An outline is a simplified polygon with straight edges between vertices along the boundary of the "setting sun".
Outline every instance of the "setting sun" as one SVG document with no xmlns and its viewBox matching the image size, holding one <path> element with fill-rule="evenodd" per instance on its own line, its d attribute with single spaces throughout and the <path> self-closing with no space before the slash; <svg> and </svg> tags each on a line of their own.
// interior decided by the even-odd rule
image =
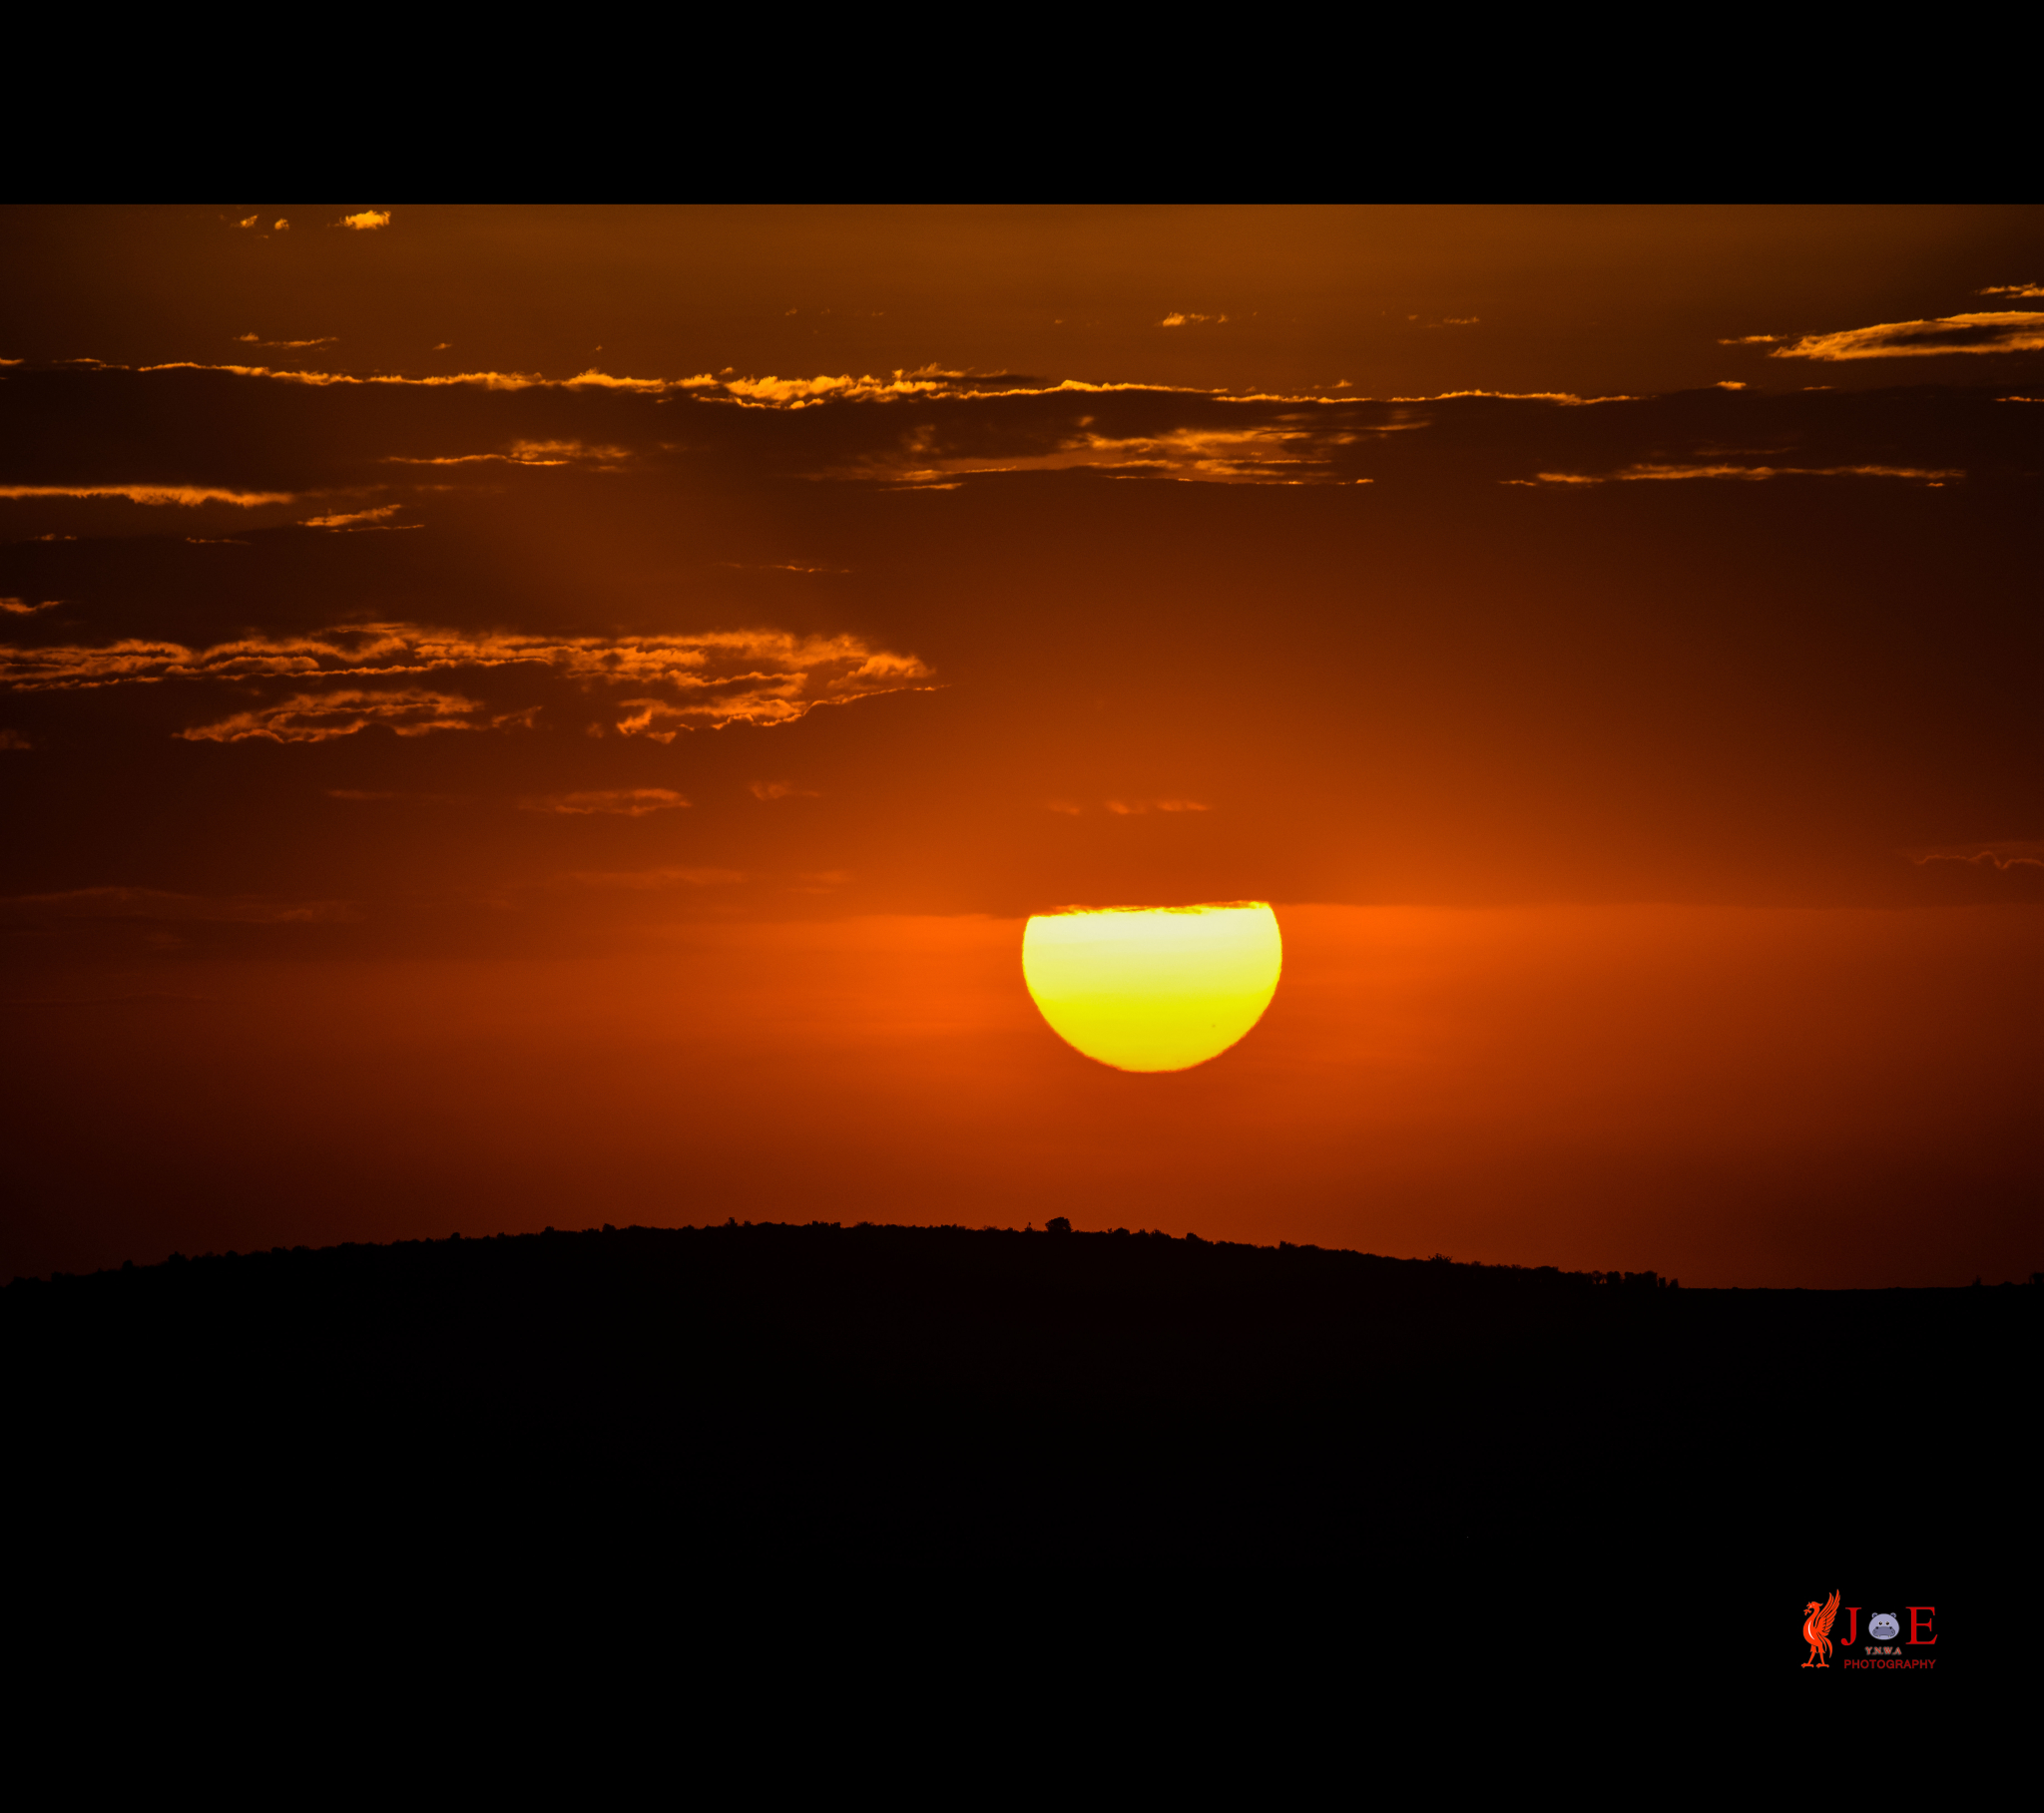
<svg viewBox="0 0 2044 1813">
<path fill-rule="evenodd" d="M 1239 1042 L 1260 1020 L 1276 992 L 1281 968 L 1281 940 L 1276 915 L 1266 903 L 1231 903 L 1220 905 L 1071 912 L 1030 918 L 1023 934 L 1023 971 L 1030 993 L 1052 1029 L 1083 1054 L 1116 1069 L 1144 1072 L 1180 1071 L 1207 1062 Z"/>
</svg>

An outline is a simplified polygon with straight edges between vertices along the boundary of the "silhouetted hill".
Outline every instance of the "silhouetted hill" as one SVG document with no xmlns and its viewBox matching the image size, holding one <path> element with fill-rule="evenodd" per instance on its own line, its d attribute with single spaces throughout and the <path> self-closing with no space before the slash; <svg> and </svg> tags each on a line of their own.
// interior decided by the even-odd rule
<svg viewBox="0 0 2044 1813">
<path fill-rule="evenodd" d="M 1676 1543 L 1762 1544 L 1788 1566 L 1834 1568 L 1868 1544 L 1977 1542 L 2016 1511 L 2041 1290 L 1698 1291 L 1664 1281 L 1117 1234 L 813 1224 L 625 1229 L 231 1255 L 9 1286 L 0 1296 L 17 1512 L 66 1541 L 119 1525 L 268 1543 L 346 1528 L 365 1541 L 510 1540 L 574 1530 L 675 1552 L 950 1561 L 1360 1562 L 1449 1552 L 1476 1566 L 1509 1554 L 1630 1559 Z"/>
</svg>

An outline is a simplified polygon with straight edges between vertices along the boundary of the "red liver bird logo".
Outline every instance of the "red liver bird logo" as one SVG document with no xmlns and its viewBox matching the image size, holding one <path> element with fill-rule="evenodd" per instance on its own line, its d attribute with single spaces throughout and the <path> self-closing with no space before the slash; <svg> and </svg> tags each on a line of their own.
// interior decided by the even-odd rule
<svg viewBox="0 0 2044 1813">
<path fill-rule="evenodd" d="M 1839 1603 L 1840 1593 L 1835 1589 L 1823 1603 L 1813 1600 L 1806 1604 L 1802 1630 L 1803 1639 L 1809 1646 L 1809 1657 L 1801 1666 L 1828 1666 L 1828 1656 L 1832 1648 L 1829 1632 Z"/>
</svg>

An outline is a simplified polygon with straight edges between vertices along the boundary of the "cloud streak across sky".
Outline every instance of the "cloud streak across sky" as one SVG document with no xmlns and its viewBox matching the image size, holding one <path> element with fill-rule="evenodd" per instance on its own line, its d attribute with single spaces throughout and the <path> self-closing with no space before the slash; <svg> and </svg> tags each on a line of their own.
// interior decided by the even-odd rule
<svg viewBox="0 0 2044 1813">
<path fill-rule="evenodd" d="M 190 484 L 128 484 L 112 482 L 89 482 L 80 484 L 0 485 L 0 498 L 19 500 L 38 499 L 119 499 L 148 506 L 180 505 L 188 508 L 210 503 L 222 503 L 245 508 L 295 502 L 295 493 L 249 491 Z"/>
<path fill-rule="evenodd" d="M 372 690 L 355 683 L 368 679 L 495 673 L 565 680 L 598 695 L 624 689 L 640 694 L 610 707 L 617 733 L 670 739 L 681 730 L 732 723 L 792 723 L 816 707 L 932 685 L 935 676 L 918 658 L 869 648 L 855 636 L 803 637 L 780 631 L 713 632 L 691 637 L 545 637 L 376 623 L 292 638 L 250 637 L 201 649 L 166 641 L 0 648 L 0 687 L 22 692 L 83 690 L 180 682 L 289 680 L 292 694 L 178 733 L 189 740 L 319 741 L 381 725 L 405 737 L 452 729 L 500 728 L 528 721 L 538 702 L 506 710 L 460 694 L 408 685 Z M 352 682 L 316 693 L 302 689 L 313 680 Z"/>
<path fill-rule="evenodd" d="M 1956 314 L 1938 319 L 1883 323 L 1843 331 L 1805 335 L 1779 347 L 1770 357 L 1832 361 L 2009 353 L 2044 349 L 2044 311 L 2007 310 Z"/>
<path fill-rule="evenodd" d="M 690 807 L 691 801 L 673 789 L 656 787 L 606 789 L 556 794 L 520 800 L 519 805 L 524 810 L 571 816 L 607 815 L 611 816 L 642 817 L 658 812 Z"/>
<path fill-rule="evenodd" d="M 1339 389 L 1304 396 L 948 374 L 888 378 L 615 380 L 592 373 L 560 382 L 492 375 L 387 379 L 182 364 L 143 370 L 76 364 L 12 371 L 0 389 L 20 428 L 0 454 L 0 534 L 38 531 L 33 511 L 210 508 L 272 527 L 295 505 L 308 525 L 331 529 L 429 525 L 435 500 L 485 496 L 492 487 L 557 479 L 618 485 L 782 480 L 934 489 L 1075 472 L 1117 480 L 1295 487 L 1410 482 L 1533 480 L 1538 473 L 1818 472 L 1835 477 L 2021 470 L 2031 458 L 2020 429 L 1988 427 L 1977 395 L 1734 391 L 1612 398 L 1467 392 L 1378 399 Z M 1829 337 L 1821 357 L 1858 358 L 1853 346 L 1904 345 L 1885 328 Z M 2044 346 L 2044 314 L 1996 318 L 2029 321 Z M 1723 445 L 1775 451 L 1720 456 Z"/>
</svg>

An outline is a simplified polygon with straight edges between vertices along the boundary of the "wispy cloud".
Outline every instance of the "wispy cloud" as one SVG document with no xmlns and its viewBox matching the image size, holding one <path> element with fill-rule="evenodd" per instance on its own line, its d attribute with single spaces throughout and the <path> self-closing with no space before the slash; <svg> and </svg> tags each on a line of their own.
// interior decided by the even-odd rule
<svg viewBox="0 0 2044 1813">
<path fill-rule="evenodd" d="M 1115 817 L 1145 816 L 1153 813 L 1170 814 L 1205 814 L 1214 809 L 1209 803 L 1184 797 L 1139 798 L 1109 798 L 1100 802 L 1100 809 Z M 1085 805 L 1067 798 L 1043 800 L 1043 809 L 1065 816 L 1082 816 L 1089 810 Z"/>
<path fill-rule="evenodd" d="M 225 503 L 247 508 L 295 502 L 298 494 L 287 492 L 258 492 L 200 485 L 98 483 L 66 485 L 0 485 L 0 498 L 124 498 L 137 504 L 195 506 L 210 503 Z"/>
<path fill-rule="evenodd" d="M 1714 480 L 1762 481 L 1788 477 L 1845 477 L 1903 479 L 1935 485 L 1967 476 L 1963 469 L 1903 467 L 1873 464 L 1799 467 L 1714 463 L 1691 464 L 1641 463 L 1607 474 L 1541 472 L 1532 480 L 1506 480 L 1501 482 L 1529 486 L 1594 486 L 1613 482 Z"/>
<path fill-rule="evenodd" d="M 561 387 L 571 389 L 596 388 L 655 395 L 719 387 L 719 379 L 706 373 L 677 379 L 645 378 L 611 374 L 590 367 L 569 380 L 559 380 Z M 551 382 L 536 377 L 534 383 Z"/>
<path fill-rule="evenodd" d="M 517 404 L 420 389 L 344 405 L 328 391 L 223 408 L 224 420 L 282 425 L 270 464 L 254 463 L 263 446 L 237 450 L 237 465 L 165 472 L 154 440 L 148 457 L 10 478 L 180 478 L 189 484 L 108 487 L 157 499 L 290 498 L 268 517 L 220 504 L 219 534 L 236 524 L 307 517 L 331 532 L 411 527 L 434 511 L 391 507 L 432 491 L 473 490 L 477 498 L 624 463 L 659 484 L 717 465 L 814 480 L 933 489 L 980 482 L 1021 483 L 1072 470 L 1113 481 L 1307 486 L 1515 482 L 1543 486 L 1690 481 L 1951 484 L 1961 468 L 1977 483 L 2023 459 L 2014 438 L 1983 431 L 1964 398 L 1823 399 L 1814 392 L 1694 391 L 1644 398 L 1467 391 L 1386 399 L 1345 392 L 1300 396 L 922 370 L 885 377 L 619 379 L 588 371 L 567 383 L 467 374 L 490 387 L 529 388 Z M 619 660 L 592 674 L 576 650 L 479 648 L 444 651 L 456 665 L 533 659 L 629 707 L 608 713 L 601 733 L 668 736 L 693 723 L 781 721 L 813 703 L 895 686 L 790 684 L 784 662 L 741 649 L 678 678 L 656 649 L 615 647 Z M 166 402 L 197 410 L 246 389 L 250 379 L 195 367 L 112 376 L 119 367 L 37 367 L 26 380 L 51 412 L 159 389 L 138 419 L 159 422 Z M 442 657 L 426 651 L 372 661 L 377 670 L 441 671 Z M 71 496 L 108 488 L 52 483 L 37 490 Z M 307 383 L 383 381 L 312 373 Z M 327 658 L 312 665 L 336 673 L 351 664 Z"/>
<path fill-rule="evenodd" d="M 15 616 L 28 616 L 54 608 L 64 601 L 58 600 L 46 600 L 32 604 L 18 597 L 0 597 L 0 614 Z"/>
<path fill-rule="evenodd" d="M 1984 287 L 1976 292 L 1983 295 L 1999 295 L 2022 298 L 2044 297 L 2044 284 L 2032 282 Z"/>
<path fill-rule="evenodd" d="M 448 466 L 481 463 L 507 463 L 531 466 L 559 466 L 592 462 L 615 463 L 631 458 L 628 448 L 605 445 L 590 445 L 574 440 L 518 440 L 499 451 L 470 454 L 438 456 L 386 456 L 386 463 L 415 465 Z"/>
<path fill-rule="evenodd" d="M 1168 328 L 1200 323 L 1219 324 L 1227 322 L 1230 317 L 1225 313 L 1210 314 L 1190 311 L 1174 311 L 1166 315 L 1159 324 Z"/>
<path fill-rule="evenodd" d="M 220 372 L 230 375 L 311 387 L 383 386 L 430 389 L 470 387 L 496 391 L 519 391 L 542 388 L 571 389 L 588 380 L 548 380 L 541 374 L 486 370 L 418 376 L 396 373 L 360 374 L 189 360 L 176 360 L 150 365 L 124 367 L 88 362 L 103 369 L 130 369 L 147 373 L 187 370 Z"/>
<path fill-rule="evenodd" d="M 1807 335 L 1778 348 L 1770 357 L 1838 361 L 1877 358 L 1942 356 L 1949 354 L 1983 354 L 2044 349 L 2044 311 L 1996 311 L 1958 314 L 1937 319 L 1878 324 L 1834 333 Z"/>
<path fill-rule="evenodd" d="M 523 798 L 518 803 L 523 810 L 561 815 L 610 815 L 640 817 L 659 811 L 689 807 L 691 802 L 679 792 L 658 786 L 569 792 Z"/>
<path fill-rule="evenodd" d="M 673 378 L 618 375 L 592 368 L 567 378 L 492 369 L 418 375 L 396 372 L 353 373 L 182 359 L 138 366 L 88 359 L 64 362 L 83 369 L 136 372 L 205 371 L 310 387 L 479 388 L 498 391 L 611 391 L 658 398 L 688 396 L 699 402 L 789 410 L 845 403 L 886 404 L 947 399 L 972 402 L 1055 396 L 1179 396 L 1245 404 L 1286 404 L 1315 408 L 1375 402 L 1408 404 L 1468 396 L 1493 396 L 1574 404 L 1627 402 L 1631 397 L 1460 390 L 1429 396 L 1368 397 L 1344 380 L 1333 387 L 1297 392 L 1231 391 L 1204 386 L 970 372 L 928 367 L 882 375 L 841 373 L 793 377 L 700 373 Z M 282 346 L 315 346 L 313 341 L 260 342 L 242 336 L 249 343 Z M 1185 315 L 1183 322 L 1229 318 Z M 1437 324 L 1475 324 L 1476 316 Z"/>
<path fill-rule="evenodd" d="M 935 676 L 917 657 L 873 649 L 854 636 L 804 637 L 781 631 L 711 632 L 694 636 L 557 638 L 383 624 L 336 628 L 292 638 L 252 637 L 201 649 L 170 642 L 131 640 L 100 646 L 0 647 L 0 687 L 22 690 L 66 690 L 169 681 L 281 680 L 293 682 L 439 674 L 547 678 L 641 693 L 622 701 L 615 729 L 667 741 L 686 728 L 735 722 L 769 724 L 793 721 L 815 707 L 906 690 L 930 689 Z M 184 734 L 213 741 L 264 735 L 281 740 L 315 740 L 385 721 L 405 735 L 429 729 L 500 726 L 527 718 L 537 705 L 485 719 L 481 701 L 439 692 L 348 691 L 296 696 Z M 346 728 L 325 726 L 321 698 L 337 711 Z"/>
<path fill-rule="evenodd" d="M 253 331 L 236 336 L 237 342 L 286 350 L 303 350 L 336 343 L 337 337 L 330 335 L 304 339 L 283 339 L 277 340 L 263 339 Z"/>
<path fill-rule="evenodd" d="M 783 378 L 771 375 L 756 378 L 700 376 L 682 381 L 681 387 L 702 390 L 720 390 L 727 396 L 749 404 L 798 408 L 832 400 L 882 401 L 944 393 L 979 394 L 975 384 L 963 374 L 895 372 L 889 377 L 820 374 L 812 378 Z M 596 381 L 598 374 L 590 373 L 581 381 Z"/>
<path fill-rule="evenodd" d="M 2016 841 L 2000 840 L 1917 848 L 1903 853 L 1918 867 L 1934 864 L 1961 864 L 2007 872 L 2016 869 L 2044 869 L 2044 841 L 2020 840 Z"/>
<path fill-rule="evenodd" d="M 318 694 L 299 692 L 283 700 L 239 712 L 216 722 L 176 732 L 183 740 L 229 742 L 252 740 L 297 743 L 328 741 L 379 725 L 407 738 L 442 730 L 469 730 L 506 725 L 527 718 L 525 713 L 489 715 L 482 700 L 410 687 L 376 691 L 349 688 Z"/>
<path fill-rule="evenodd" d="M 1172 428 L 1153 434 L 1116 437 L 1081 426 L 1045 451 L 998 454 L 937 453 L 931 435 L 910 435 L 899 448 L 869 455 L 856 465 L 822 474 L 834 478 L 861 478 L 911 486 L 943 485 L 965 477 L 1007 473 L 1093 470 L 1209 482 L 1267 484 L 1348 483 L 1331 469 L 1334 455 L 1363 436 L 1315 424 L 1280 423 L 1257 426 Z"/>
<path fill-rule="evenodd" d="M 352 373 L 188 360 L 133 366 L 98 360 L 69 361 L 92 369 L 146 372 L 209 371 L 314 387 L 482 388 L 492 390 L 616 391 L 654 398 L 687 394 L 704 401 L 792 410 L 837 402 L 885 403 L 937 397 L 977 400 L 1062 394 L 1235 395 L 1236 400 L 1308 404 L 1367 400 L 1319 393 L 1222 393 L 1206 387 L 972 373 L 928 367 L 885 375 L 819 374 L 810 378 L 700 373 L 673 378 L 618 375 L 591 368 L 563 380 L 540 373 L 489 370 L 417 375 L 398 372 Z M 318 342 L 248 342 L 291 347 Z"/>
<path fill-rule="evenodd" d="M 344 228 L 360 231 L 376 230 L 388 227 L 391 221 L 390 212 L 370 209 L 344 216 L 339 224 Z"/>
<path fill-rule="evenodd" d="M 643 734 L 667 742 L 681 729 L 741 721 L 756 724 L 792 722 L 819 705 L 838 704 L 898 691 L 931 689 L 935 676 L 918 658 L 871 650 L 855 637 L 801 638 L 779 632 L 753 632 L 634 647 L 641 660 L 634 666 L 621 651 L 617 663 L 594 676 L 616 685 L 644 676 L 668 686 L 680 696 L 627 699 L 615 727 L 623 735 Z"/>
<path fill-rule="evenodd" d="M 821 797 L 815 790 L 800 787 L 786 781 L 768 781 L 755 780 L 749 784 L 749 790 L 756 798 L 764 801 L 797 797 Z"/>
<path fill-rule="evenodd" d="M 403 506 L 391 504 L 365 509 L 357 512 L 328 515 L 305 520 L 304 527 L 334 529 L 382 523 Z"/>
<path fill-rule="evenodd" d="M 1410 404 L 1450 401 L 1460 399 L 1490 399 L 1502 401 L 1537 402 L 1577 407 L 1634 402 L 1641 399 L 1625 393 L 1586 396 L 1578 393 L 1554 392 L 1513 392 L 1482 389 L 1468 389 L 1441 392 L 1431 396 L 1395 397 L 1380 399 L 1387 402 Z"/>
<path fill-rule="evenodd" d="M 26 750 L 34 746 L 28 737 L 14 729 L 0 729 L 0 749 L 11 750 Z"/>
<path fill-rule="evenodd" d="M 932 371 L 895 372 L 890 376 L 822 374 L 810 378 L 747 377 L 701 373 L 674 378 L 625 376 L 591 368 L 564 379 L 537 373 L 486 370 L 418 375 L 395 372 L 352 373 L 189 360 L 133 366 L 98 360 L 72 361 L 95 369 L 148 371 L 207 370 L 305 386 L 442 388 L 473 387 L 495 390 L 607 390 L 655 397 L 686 393 L 753 406 L 799 407 L 827 400 L 884 400 L 944 393 L 967 395 L 1014 394 L 1013 385 L 985 386 L 970 374 Z M 294 349 L 332 343 L 332 336 L 314 340 L 263 340 L 251 333 L 238 336 L 241 343 Z M 1147 386 L 1084 385 L 1069 379 L 1063 387 L 1088 389 L 1143 388 Z M 1047 387 L 1039 380 L 1025 380 L 1022 389 L 1038 392 Z"/>
</svg>

